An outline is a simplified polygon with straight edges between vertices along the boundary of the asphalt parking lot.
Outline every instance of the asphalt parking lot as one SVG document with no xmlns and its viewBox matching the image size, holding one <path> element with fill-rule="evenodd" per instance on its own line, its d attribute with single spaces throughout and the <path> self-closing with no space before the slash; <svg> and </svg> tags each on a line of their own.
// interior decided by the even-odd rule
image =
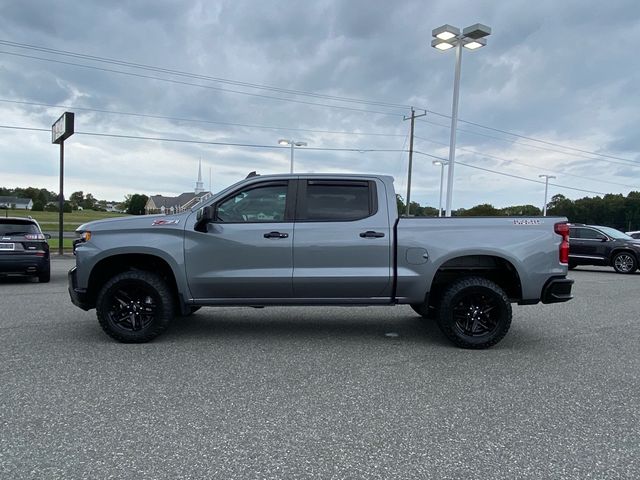
<svg viewBox="0 0 640 480">
<path fill-rule="evenodd" d="M 93 311 L 84 312 L 71 305 L 66 290 L 66 273 L 74 259 L 54 259 L 50 285 L 21 280 L 0 280 L 0 479 L 149 478 L 292 479 L 497 478 L 640 478 L 640 300 L 640 273 L 624 276 L 604 268 L 579 268 L 569 275 L 576 280 L 574 300 L 565 304 L 515 307 L 511 331 L 499 345 L 487 351 L 464 351 L 451 346 L 433 324 L 425 324 L 408 308 L 205 308 L 190 318 L 177 319 L 164 335 L 148 345 L 116 344 L 100 330 Z"/>
</svg>

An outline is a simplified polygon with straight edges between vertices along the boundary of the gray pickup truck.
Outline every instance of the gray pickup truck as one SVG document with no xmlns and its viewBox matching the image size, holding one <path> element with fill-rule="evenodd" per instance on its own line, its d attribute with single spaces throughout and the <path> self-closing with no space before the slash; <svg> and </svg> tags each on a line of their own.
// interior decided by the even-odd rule
<svg viewBox="0 0 640 480">
<path fill-rule="evenodd" d="M 569 229 L 565 218 L 538 217 L 446 218 L 405 218 L 398 215 L 393 179 L 384 175 L 295 174 L 250 177 L 218 193 L 191 210 L 173 215 L 138 216 L 91 222 L 77 228 L 76 265 L 69 273 L 69 291 L 74 304 L 85 310 L 96 308 L 99 323 L 108 335 L 122 342 L 147 342 L 162 333 L 174 316 L 187 316 L 203 306 L 334 305 L 410 305 L 419 316 L 436 321 L 444 334 L 456 345 L 467 348 L 487 348 L 499 342 L 508 332 L 512 316 L 511 303 L 526 304 L 563 302 L 571 299 L 572 280 L 567 278 Z"/>
</svg>

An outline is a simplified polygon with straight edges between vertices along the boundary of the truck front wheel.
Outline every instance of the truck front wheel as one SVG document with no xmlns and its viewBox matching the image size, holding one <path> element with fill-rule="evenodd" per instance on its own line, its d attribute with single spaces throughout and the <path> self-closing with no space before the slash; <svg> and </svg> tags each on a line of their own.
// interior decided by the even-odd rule
<svg viewBox="0 0 640 480">
<path fill-rule="evenodd" d="M 467 277 L 452 283 L 445 291 L 441 301 L 438 319 L 438 325 L 446 337 L 459 347 L 474 349 L 481 349 L 488 348 L 496 344 L 505 336 L 509 329 L 512 317 L 512 309 L 508 298 L 504 291 L 495 283 L 482 277 Z"/>
<path fill-rule="evenodd" d="M 141 343 L 148 342 L 162 333 L 167 327 L 173 316 L 174 308 L 173 294 L 164 280 L 155 274 L 144 271 L 126 271 L 113 277 L 103 286 L 98 295 L 96 305 L 98 321 L 105 332 L 113 338 L 121 342 L 130 343 Z"/>
</svg>

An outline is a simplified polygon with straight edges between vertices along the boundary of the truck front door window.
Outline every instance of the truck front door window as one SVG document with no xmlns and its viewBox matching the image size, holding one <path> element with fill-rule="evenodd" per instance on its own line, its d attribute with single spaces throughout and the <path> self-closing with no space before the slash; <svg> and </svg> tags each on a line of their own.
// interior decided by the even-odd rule
<svg viewBox="0 0 640 480">
<path fill-rule="evenodd" d="M 264 186 L 242 191 L 223 201 L 218 205 L 217 209 L 216 222 L 233 223 L 280 222 L 284 221 L 286 207 L 287 183 L 283 184 Z"/>
</svg>

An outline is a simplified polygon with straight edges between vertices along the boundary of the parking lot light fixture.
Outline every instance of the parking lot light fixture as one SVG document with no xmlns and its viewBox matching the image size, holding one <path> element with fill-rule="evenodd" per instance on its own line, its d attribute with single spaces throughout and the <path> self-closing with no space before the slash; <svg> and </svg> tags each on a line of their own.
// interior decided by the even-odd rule
<svg viewBox="0 0 640 480">
<path fill-rule="evenodd" d="M 450 25 L 446 24 L 432 30 L 432 35 L 436 38 L 442 40 L 449 40 L 458 37 L 460 34 L 460 29 Z"/>
<path fill-rule="evenodd" d="M 278 142 L 279 145 L 290 145 L 290 173 L 293 173 L 294 167 L 294 148 L 309 145 L 305 142 L 297 141 L 297 142 L 292 139 L 279 139 Z"/>
<path fill-rule="evenodd" d="M 460 75 L 462 52 L 462 47 L 472 51 L 480 48 L 486 45 L 485 37 L 491 34 L 491 28 L 485 25 L 477 23 L 467 27 L 461 33 L 459 28 L 446 24 L 432 30 L 432 35 L 435 39 L 431 41 L 431 46 L 441 51 L 449 50 L 455 47 L 456 53 L 456 62 L 454 80 L 449 151 L 447 183 L 446 210 L 446 216 L 451 216 L 455 159 L 455 151 L 457 127 L 457 122 L 459 95 Z"/>
<path fill-rule="evenodd" d="M 463 47 L 469 50 L 476 50 L 486 45 L 486 40 L 482 39 L 477 39 L 479 40 L 472 40 L 465 43 L 463 43 Z"/>
</svg>

